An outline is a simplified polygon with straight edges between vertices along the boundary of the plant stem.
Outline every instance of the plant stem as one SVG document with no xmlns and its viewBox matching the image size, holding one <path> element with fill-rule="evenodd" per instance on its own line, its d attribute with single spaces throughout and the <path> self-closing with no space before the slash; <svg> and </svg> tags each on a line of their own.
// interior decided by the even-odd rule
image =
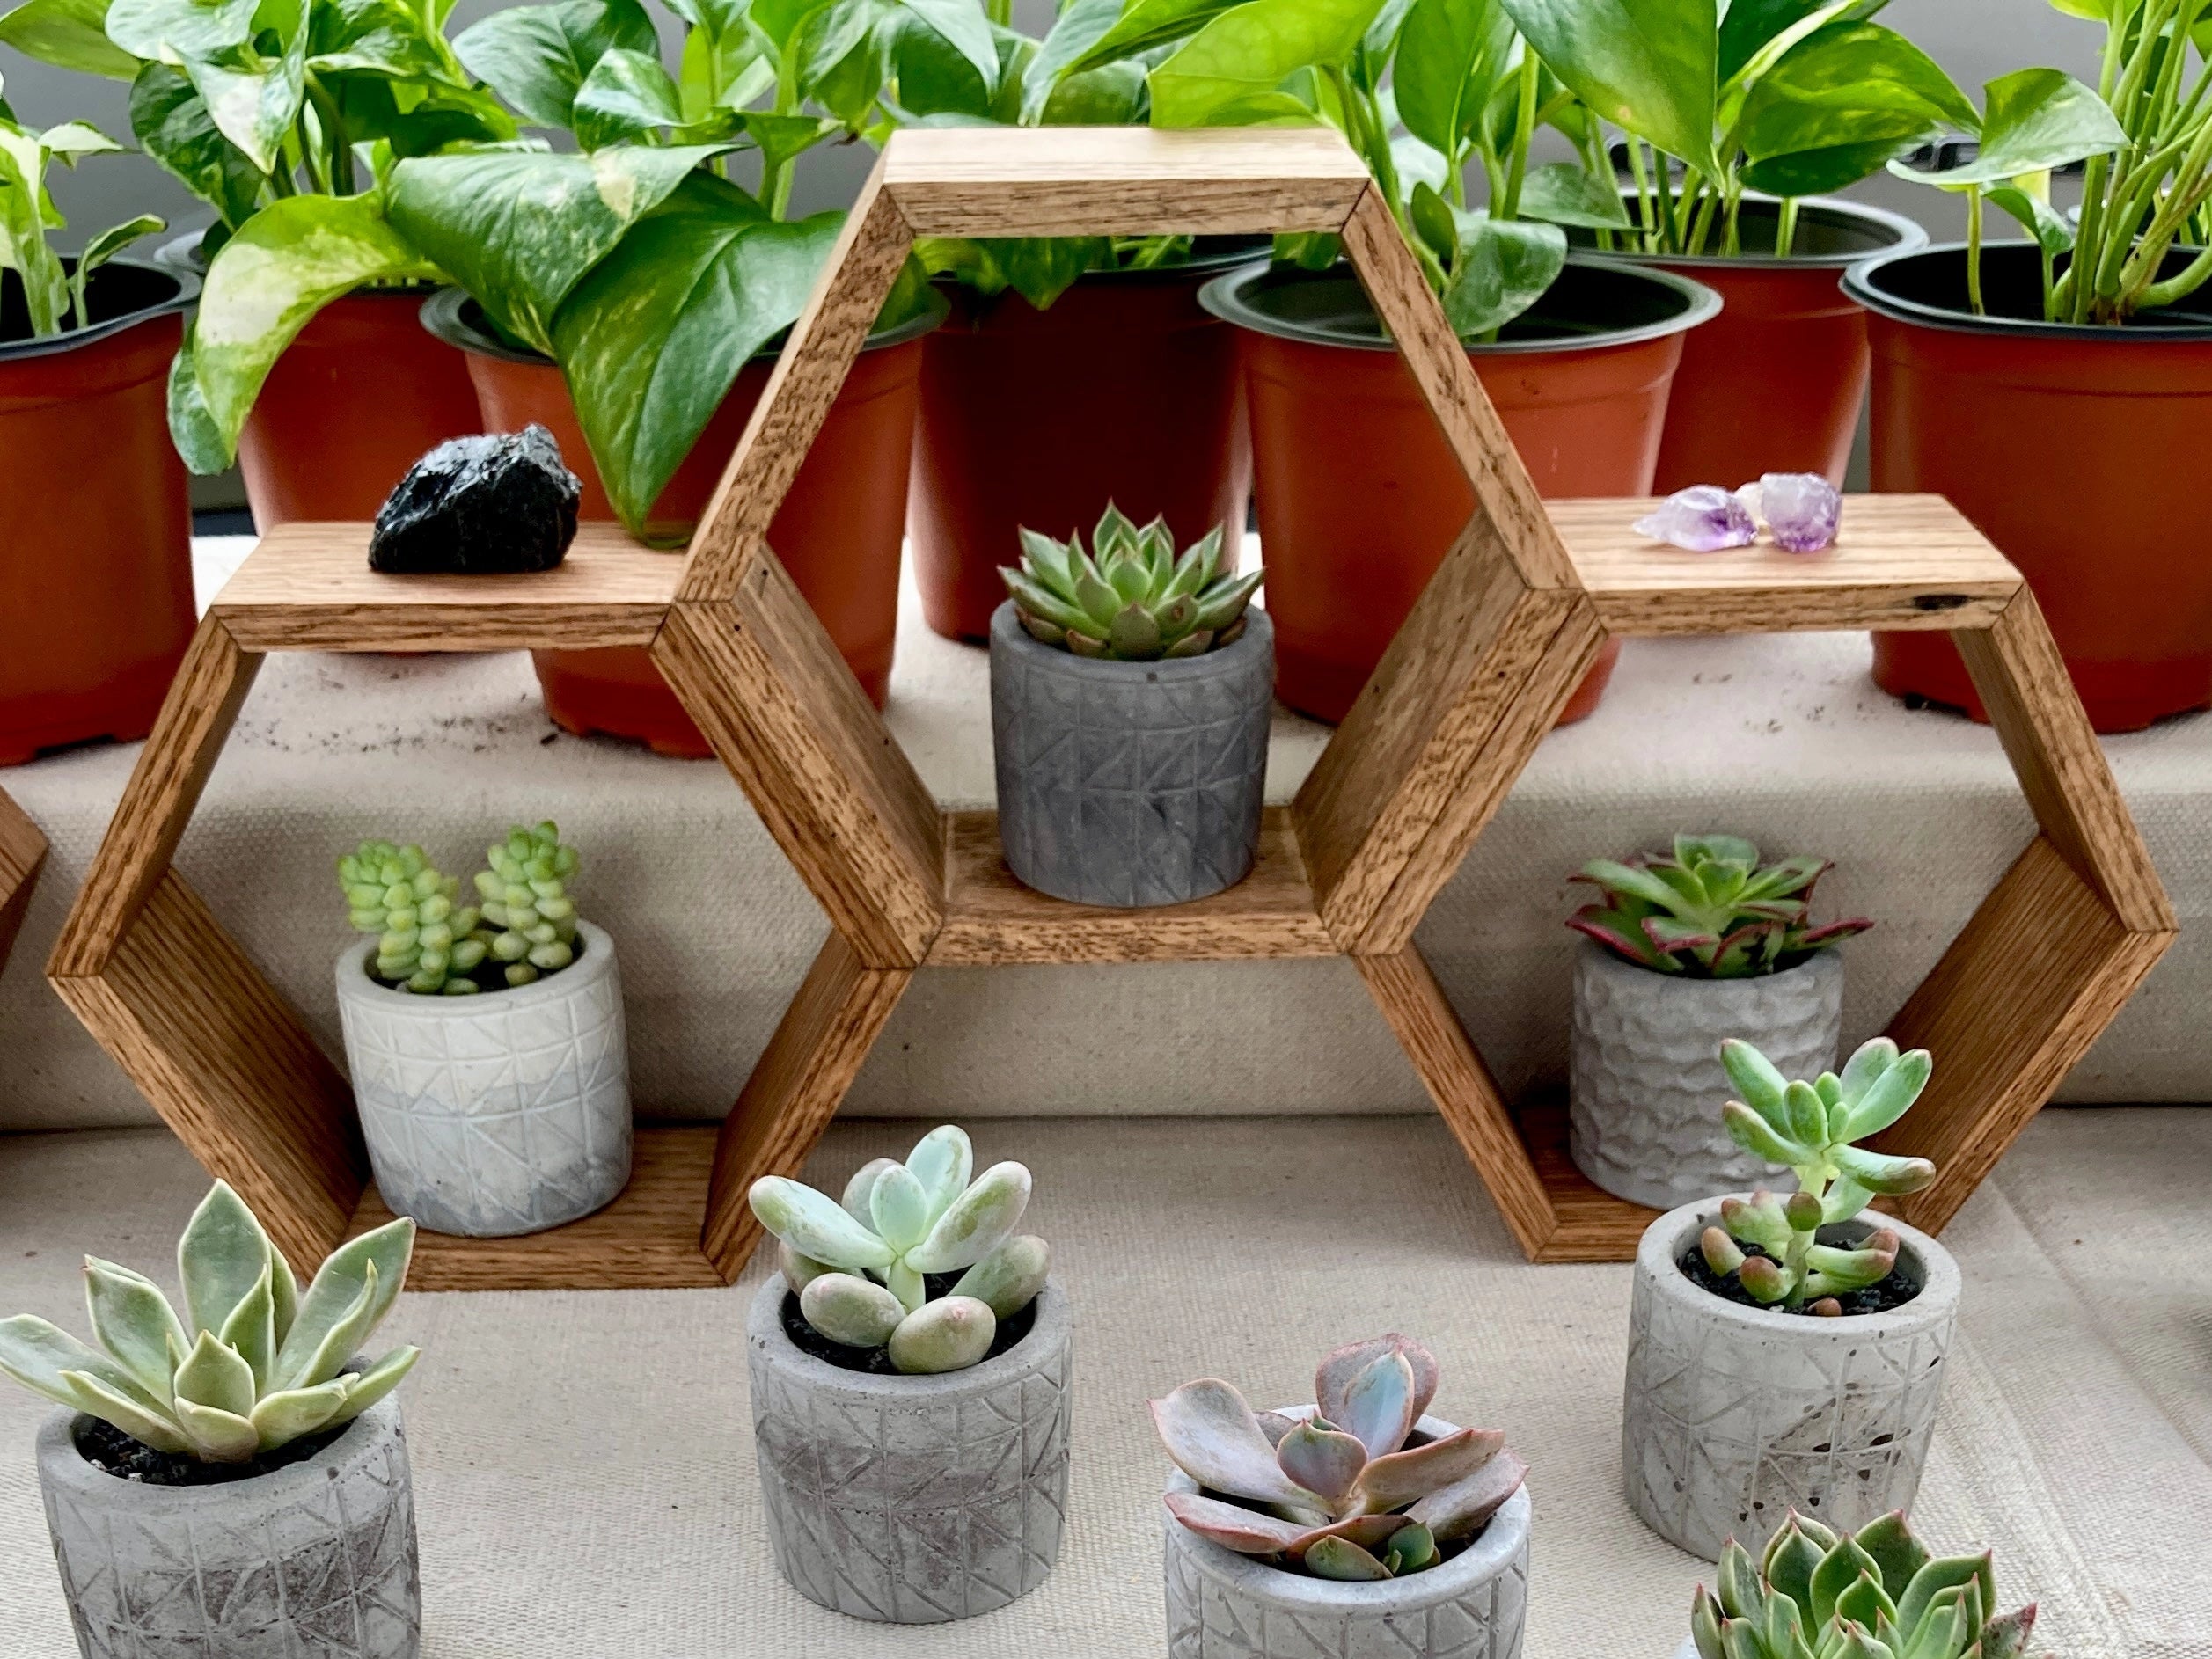
<svg viewBox="0 0 2212 1659">
<path fill-rule="evenodd" d="M 1792 253 L 1799 203 L 1798 198 L 1788 197 L 1782 201 L 1778 214 L 1774 252 L 1778 257 L 1788 257 Z"/>
<path fill-rule="evenodd" d="M 1982 194 L 1980 186 L 1967 187 L 1967 284 L 1970 306 L 1973 315 L 1985 315 L 1981 279 Z"/>
<path fill-rule="evenodd" d="M 1524 44 L 1520 76 L 1519 99 L 1505 193 L 1496 216 L 1504 220 L 1516 219 L 1534 122 L 1541 62 L 1533 49 Z"/>
<path fill-rule="evenodd" d="M 1642 142 L 1632 135 L 1627 135 L 1625 142 L 1637 188 L 1638 226 L 1644 252 L 1655 252 L 1651 240 L 1655 230 L 1653 216 L 1654 199 L 1644 157 Z"/>
</svg>

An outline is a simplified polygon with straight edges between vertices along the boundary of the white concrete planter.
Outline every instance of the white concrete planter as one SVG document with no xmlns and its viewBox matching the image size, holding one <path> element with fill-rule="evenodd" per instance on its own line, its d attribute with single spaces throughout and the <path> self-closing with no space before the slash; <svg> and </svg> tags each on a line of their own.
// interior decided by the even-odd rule
<svg viewBox="0 0 2212 1659">
<path fill-rule="evenodd" d="M 1929 1448 L 1962 1283 L 1953 1258 L 1930 1236 L 1882 1217 L 1842 1224 L 1856 1238 L 1882 1224 L 1900 1234 L 1899 1268 L 1921 1280 L 1920 1294 L 1889 1312 L 1828 1319 L 1751 1307 L 1711 1294 L 1681 1273 L 1677 1260 L 1720 1212 L 1718 1197 L 1673 1210 L 1645 1230 L 1637 1255 L 1623 1405 L 1622 1460 L 1627 1496 L 1635 1513 L 1661 1538 L 1711 1561 L 1732 1535 L 1755 1553 L 1792 1509 L 1839 1530 L 1853 1530 L 1888 1510 L 1910 1508 Z"/>
<path fill-rule="evenodd" d="M 1427 1571 L 1380 1582 L 1343 1582 L 1307 1576 L 1229 1550 L 1165 1516 L 1164 1564 L 1168 1659 L 1516 1659 L 1521 1649 L 1527 1593 L 1531 1503 L 1525 1486 L 1502 1506 L 1467 1549 Z M 1455 1432 L 1456 1425 L 1425 1415 L 1417 1432 L 1431 1438 Z M 1190 1476 L 1176 1469 L 1166 1486 L 1168 1492 L 1198 1490 Z"/>
<path fill-rule="evenodd" d="M 1776 1169 L 1736 1147 L 1724 1129 L 1719 1108 L 1733 1093 L 1718 1056 L 1722 1040 L 1736 1036 L 1754 1043 L 1788 1078 L 1810 1079 L 1835 1067 L 1841 1034 L 1842 961 L 1832 948 L 1781 974 L 1732 980 L 1689 980 L 1643 968 L 1586 939 L 1577 958 L 1570 1054 L 1570 1139 L 1572 1161 L 1596 1184 L 1618 1197 L 1666 1210 L 1710 1195 L 1772 1183 Z"/>
<path fill-rule="evenodd" d="M 436 1231 L 485 1238 L 541 1231 L 592 1213 L 618 1196 L 630 1176 L 633 1137 L 626 1034 L 619 966 L 612 941 L 601 928 L 579 921 L 580 952 L 572 966 L 524 987 L 456 998 L 410 994 L 379 984 L 367 971 L 376 941 L 366 939 L 341 954 L 335 977 L 346 1049 L 363 1129 L 381 1196 L 391 1210 Z"/>
<path fill-rule="evenodd" d="M 84 1659 L 416 1659 L 421 1618 L 410 1469 L 398 1404 L 390 1399 L 367 1410 L 331 1445 L 307 1459 L 252 1479 L 207 1487 L 165 1487 L 118 1478 L 86 1461 L 73 1442 L 79 1414 L 59 1409 L 48 1418 L 36 1442 L 40 1483 L 62 1584 Z"/>
<path fill-rule="evenodd" d="M 806 1354 L 791 1342 L 780 1321 L 786 1283 L 773 1275 L 751 1304 L 746 1333 L 756 1451 L 772 1547 L 780 1569 L 799 1592 L 820 1605 L 861 1619 L 904 1624 L 942 1622 L 995 1611 L 1037 1587 L 1057 1561 L 1066 1515 L 1069 1474 L 1073 1315 L 1056 1282 L 1041 1292 L 1031 1332 L 1007 1352 L 965 1370 L 931 1376 L 875 1375 L 846 1370 Z"/>
</svg>

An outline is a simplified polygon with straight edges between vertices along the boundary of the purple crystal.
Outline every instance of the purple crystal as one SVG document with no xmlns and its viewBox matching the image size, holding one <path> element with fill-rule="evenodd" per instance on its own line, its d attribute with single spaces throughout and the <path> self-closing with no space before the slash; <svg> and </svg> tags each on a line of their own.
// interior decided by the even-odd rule
<svg viewBox="0 0 2212 1659">
<path fill-rule="evenodd" d="M 1802 553 L 1823 551 L 1834 543 L 1840 525 L 1841 495 L 1826 478 L 1817 473 L 1769 473 L 1737 492 L 1754 517 L 1762 521 L 1774 544 L 1785 551 Z"/>
<path fill-rule="evenodd" d="M 1633 527 L 1637 532 L 1689 551 L 1703 552 L 1746 545 L 1755 540 L 1758 525 L 1739 497 L 1718 486 L 1699 485 L 1676 492 Z"/>
</svg>

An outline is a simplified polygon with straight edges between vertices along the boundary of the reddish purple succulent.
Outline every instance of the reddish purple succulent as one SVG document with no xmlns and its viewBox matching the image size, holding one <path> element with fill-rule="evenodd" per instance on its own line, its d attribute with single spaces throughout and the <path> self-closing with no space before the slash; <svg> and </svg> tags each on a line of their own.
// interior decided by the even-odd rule
<svg viewBox="0 0 2212 1659">
<path fill-rule="evenodd" d="M 1784 970 L 1873 925 L 1864 917 L 1809 925 L 1809 897 L 1817 881 L 1830 866 L 1827 860 L 1800 856 L 1762 866 L 1756 845 L 1738 837 L 1677 835 L 1671 855 L 1641 855 L 1627 862 L 1593 860 L 1571 879 L 1598 886 L 1603 897 L 1576 912 L 1567 923 L 1628 961 L 1660 972 L 1703 978 L 1747 977 Z"/>
</svg>

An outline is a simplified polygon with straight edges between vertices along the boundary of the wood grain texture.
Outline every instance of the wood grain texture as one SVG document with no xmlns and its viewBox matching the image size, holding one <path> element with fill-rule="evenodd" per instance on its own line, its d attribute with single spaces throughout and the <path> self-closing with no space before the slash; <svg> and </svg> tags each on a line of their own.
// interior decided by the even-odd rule
<svg viewBox="0 0 2212 1659">
<path fill-rule="evenodd" d="M 1344 248 L 1475 492 L 1476 521 L 1486 522 L 1491 534 L 1476 544 L 1477 552 L 1506 559 L 1526 584 L 1544 589 L 1575 587 L 1577 575 L 1541 499 L 1461 346 L 1406 245 L 1387 201 L 1378 189 L 1365 190 L 1343 228 Z"/>
<path fill-rule="evenodd" d="M 583 523 L 561 565 L 543 573 L 483 575 L 395 575 L 372 572 L 366 564 L 370 525 L 355 523 L 295 523 L 278 527 L 264 537 L 216 597 L 212 611 L 245 650 L 485 651 L 648 645 L 675 588 L 682 563 L 630 539 L 617 524 Z"/>
<path fill-rule="evenodd" d="M 79 978 L 99 973 L 117 949 L 152 888 L 164 875 L 261 661 L 260 655 L 242 652 L 218 618 L 202 618 L 48 960 L 50 976 Z"/>
<path fill-rule="evenodd" d="M 888 152 L 868 178 L 781 353 L 693 537 L 677 586 L 679 596 L 692 602 L 729 597 L 738 592 L 750 565 L 766 556 L 766 532 L 877 318 L 912 245 L 912 235 L 883 184 Z"/>
<path fill-rule="evenodd" d="M 2177 926 L 2173 910 L 2032 592 L 2025 585 L 1993 627 L 1959 632 L 1955 640 L 2045 836 L 2080 877 L 2097 890 L 2123 925 L 2143 932 L 2171 932 Z"/>
<path fill-rule="evenodd" d="M 612 1290 L 717 1287 L 727 1282 L 703 1254 L 699 1238 L 718 1132 L 710 1125 L 637 1129 L 630 1182 L 609 1206 L 582 1219 L 537 1234 L 480 1239 L 419 1230 L 407 1283 L 409 1290 Z M 355 1237 L 393 1218 L 373 1183 L 363 1191 L 348 1234 Z"/>
<path fill-rule="evenodd" d="M 0 970 L 4 968 L 48 852 L 48 844 L 41 832 L 4 789 L 0 789 Z"/>
<path fill-rule="evenodd" d="M 1913 1110 L 1871 1144 L 1882 1151 L 1929 1157 L 1939 1166 L 1936 1183 L 1895 1205 L 1904 1220 L 1933 1232 L 1951 1218 L 2118 1012 L 2173 939 L 2172 931 L 2132 931 L 2121 924 L 2047 837 L 2039 836 L 2020 857 L 1888 1027 L 1900 1047 L 1929 1049 L 1936 1062 L 1930 1084 Z"/>
<path fill-rule="evenodd" d="M 1003 861 L 995 812 L 972 811 L 948 815 L 946 916 L 926 959 L 929 966 L 978 966 L 1010 962 L 1043 963 L 1208 961 L 1328 956 L 1339 953 L 1315 909 L 1287 808 L 1271 808 L 1264 812 L 1255 866 L 1238 885 L 1206 898 L 1181 904 L 1130 910 L 1070 903 L 1023 887 Z"/>
<path fill-rule="evenodd" d="M 883 176 L 915 236 L 1033 237 L 1337 230 L 1368 184 L 1365 166 L 1339 135 L 1329 128 L 1170 131 L 1143 128 L 1050 128 L 905 130 L 893 135 L 886 150 Z"/>
<path fill-rule="evenodd" d="M 1993 624 L 2024 586 L 2019 574 L 1953 507 L 1938 496 L 1867 494 L 1846 497 L 1838 541 L 1827 552 L 1793 555 L 1765 544 L 1709 553 L 1688 552 L 1640 536 L 1632 526 L 1657 503 L 1647 500 L 1572 500 L 1548 502 L 1549 513 L 1607 630 L 1614 634 L 1679 634 L 1872 628 L 1941 631 Z"/>
<path fill-rule="evenodd" d="M 1632 1260 L 1645 1228 L 1662 1212 L 1618 1197 L 1594 1185 L 1571 1161 L 1566 1107 L 1561 1103 L 1548 1100 L 1522 1109 L 1517 1115 L 1521 1136 L 1557 1219 L 1554 1231 L 1530 1259 L 1540 1263 L 1625 1261 Z"/>
<path fill-rule="evenodd" d="M 746 1200 L 751 1183 L 765 1175 L 797 1176 L 831 1119 L 912 977 L 911 970 L 870 968 L 833 930 L 720 1129 L 699 1248 L 726 1282 L 737 1278 L 762 1233 Z"/>
<path fill-rule="evenodd" d="M 770 559 L 754 565 L 737 599 L 720 604 L 677 604 L 653 651 L 656 664 L 744 791 L 802 878 L 864 960 L 876 966 L 910 967 L 921 960 L 942 917 L 941 822 L 934 801 L 779 563 Z"/>
<path fill-rule="evenodd" d="M 96 976 L 51 976 L 53 986 L 206 1170 L 237 1188 L 295 1264 L 315 1264 L 344 1237 L 369 1171 L 349 1088 L 286 1002 L 222 929 L 203 903 L 174 872 L 165 872 L 152 887 L 133 923 Z"/>
<path fill-rule="evenodd" d="M 1352 958 L 1367 988 L 1468 1159 L 1488 1189 L 1503 1219 L 1532 1259 L 1543 1248 L 1559 1224 L 1556 1213 L 1492 1078 L 1418 949 L 1410 946 L 1391 955 L 1357 954 Z"/>
</svg>

